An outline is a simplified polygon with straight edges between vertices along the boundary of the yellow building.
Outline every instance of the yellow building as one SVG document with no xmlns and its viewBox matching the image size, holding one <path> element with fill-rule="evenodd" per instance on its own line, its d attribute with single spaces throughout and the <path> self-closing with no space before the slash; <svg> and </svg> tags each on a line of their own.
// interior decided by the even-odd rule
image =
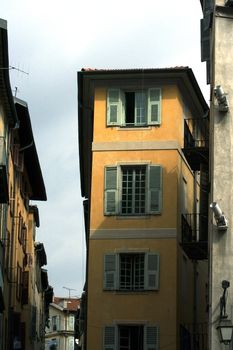
<svg viewBox="0 0 233 350">
<path fill-rule="evenodd" d="M 5 20 L 0 20 L 0 127 L 0 350 L 8 350 L 19 348 L 23 350 L 30 349 L 35 350 L 44 349 L 44 337 L 46 318 L 48 314 L 48 306 L 52 298 L 52 289 L 48 283 L 47 271 L 42 268 L 46 263 L 46 254 L 42 243 L 36 243 L 36 227 L 39 227 L 39 215 L 38 208 L 30 201 L 46 201 L 46 193 L 42 174 L 33 135 L 28 107 L 25 102 L 17 98 L 13 98 L 9 80 L 9 69 L 7 39 L 7 24 Z"/>
<path fill-rule="evenodd" d="M 187 67 L 164 69 L 108 70 L 82 70 L 78 75 L 79 131 L 80 162 L 82 195 L 85 199 L 84 206 L 87 246 L 87 279 L 86 283 L 87 303 L 85 341 L 79 344 L 82 349 L 91 350 L 123 350 L 194 349 L 197 343 L 200 349 L 206 349 L 206 331 L 205 327 L 207 302 L 206 288 L 207 278 L 207 212 L 208 146 L 207 142 L 208 120 L 208 108 L 191 69 Z"/>
</svg>

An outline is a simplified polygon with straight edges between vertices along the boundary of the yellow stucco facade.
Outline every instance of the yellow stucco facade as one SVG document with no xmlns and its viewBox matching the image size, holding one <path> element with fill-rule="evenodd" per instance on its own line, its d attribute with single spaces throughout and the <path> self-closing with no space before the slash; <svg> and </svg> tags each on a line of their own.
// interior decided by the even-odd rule
<svg viewBox="0 0 233 350">
<path fill-rule="evenodd" d="M 85 86 L 85 81 L 99 80 L 91 91 L 93 99 L 93 135 L 90 149 L 91 155 L 90 173 L 83 171 L 90 182 L 89 202 L 89 214 L 87 282 L 87 312 L 86 349 L 104 350 L 109 349 L 114 350 L 179 349 L 181 342 L 180 326 L 205 321 L 205 313 L 197 315 L 194 307 L 197 288 L 194 275 L 199 273 L 201 282 L 199 287 L 203 288 L 206 275 L 206 261 L 190 261 L 180 245 L 182 233 L 181 226 L 181 214 L 197 213 L 200 199 L 200 188 L 199 173 L 192 170 L 182 150 L 184 146 L 184 120 L 196 117 L 193 107 L 187 103 L 179 82 L 174 80 L 163 82 L 156 78 L 155 71 L 143 78 L 143 87 L 139 85 L 140 79 L 135 72 L 123 72 L 119 81 L 116 72 L 109 79 L 103 75 L 99 79 L 96 72 L 83 72 L 84 83 L 79 85 L 80 89 Z M 127 93 L 133 95 L 135 99 L 138 90 L 146 91 L 154 87 L 159 88 L 161 92 L 159 124 L 155 125 L 131 125 L 113 125 L 109 125 L 108 118 L 110 104 L 109 89 L 119 89 L 126 99 L 125 118 L 127 113 Z M 150 211 L 151 198 L 150 185 L 154 180 L 150 172 L 153 167 L 160 167 L 160 192 L 159 209 L 156 213 Z M 159 260 L 157 272 L 158 283 L 155 288 L 146 288 L 147 257 L 155 253 Z M 146 202 L 144 209 L 137 209 L 137 193 L 144 191 L 139 202 Z M 106 284 L 109 271 L 116 280 L 110 287 Z M 138 287 L 135 275 L 144 273 L 142 286 Z M 140 185 L 137 179 L 138 173 L 145 178 L 145 185 Z M 88 94 L 83 92 L 83 101 L 88 102 Z M 85 107 L 80 113 L 80 118 L 85 118 Z M 136 346 L 133 339 L 136 335 L 140 338 Z M 137 258 L 141 259 L 145 262 L 136 264 Z M 130 86 L 132 75 L 136 79 Z M 115 181 L 114 185 L 109 186 L 110 180 Z M 111 173 L 110 178 L 107 173 L 108 168 Z M 109 203 L 111 209 L 105 209 Z M 113 200 L 108 202 L 108 195 Z M 145 113 L 149 113 L 148 105 Z M 140 186 L 146 186 L 142 191 Z M 131 281 L 128 285 L 127 278 Z"/>
</svg>

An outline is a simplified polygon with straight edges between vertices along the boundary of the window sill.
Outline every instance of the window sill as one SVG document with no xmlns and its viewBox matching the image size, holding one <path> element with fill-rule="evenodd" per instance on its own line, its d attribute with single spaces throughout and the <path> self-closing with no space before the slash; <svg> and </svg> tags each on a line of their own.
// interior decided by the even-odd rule
<svg viewBox="0 0 233 350">
<path fill-rule="evenodd" d="M 155 289 L 151 290 L 143 290 L 137 291 L 131 290 L 127 291 L 121 290 L 111 290 L 105 289 L 102 291 L 107 292 L 111 292 L 118 295 L 130 295 L 128 294 L 133 295 L 131 294 L 136 295 L 142 294 L 140 295 L 146 295 L 152 292 L 153 292 L 153 293 L 158 291 L 158 289 L 154 290 Z"/>
<path fill-rule="evenodd" d="M 125 126 L 119 127 L 118 125 L 117 130 L 121 131 L 125 131 L 140 130 L 150 130 L 153 128 L 150 126 L 137 126 L 129 127 Z"/>
<path fill-rule="evenodd" d="M 142 220 L 148 219 L 148 221 L 151 217 L 151 214 L 147 214 L 145 215 L 116 215 L 116 219 L 119 220 L 137 220 L 144 219 Z"/>
</svg>

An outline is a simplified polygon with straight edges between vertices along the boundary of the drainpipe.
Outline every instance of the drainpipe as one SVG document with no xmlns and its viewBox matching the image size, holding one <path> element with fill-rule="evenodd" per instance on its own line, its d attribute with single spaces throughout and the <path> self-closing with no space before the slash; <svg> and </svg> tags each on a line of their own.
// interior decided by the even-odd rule
<svg viewBox="0 0 233 350">
<path fill-rule="evenodd" d="M 17 210 L 16 207 L 16 191 L 18 179 L 18 177 L 15 170 L 13 172 L 13 199 L 12 197 L 13 203 L 13 210 L 11 222 L 12 224 L 10 241 L 11 239 L 10 252 L 10 262 L 9 266 L 10 270 L 10 278 L 9 289 L 8 310 L 8 322 L 10 323 L 8 327 L 8 349 L 11 349 L 12 341 L 13 341 L 12 336 L 13 323 L 12 322 L 12 314 L 13 310 L 12 303 L 12 291 L 14 284 L 15 286 L 13 279 L 13 269 L 14 267 L 13 262 L 15 250 L 16 243 L 15 242 L 15 228 L 16 224 L 15 223 L 16 215 L 15 215 Z"/>
<path fill-rule="evenodd" d="M 194 343 L 193 341 L 194 350 L 197 350 L 196 336 L 197 330 L 197 261 L 193 259 L 193 335 Z M 196 235 L 196 240 L 199 240 L 199 236 L 198 232 L 199 228 L 199 224 L 197 209 L 197 174 L 195 170 L 194 173 L 194 207 L 195 215 L 194 224 L 194 228 Z"/>
</svg>

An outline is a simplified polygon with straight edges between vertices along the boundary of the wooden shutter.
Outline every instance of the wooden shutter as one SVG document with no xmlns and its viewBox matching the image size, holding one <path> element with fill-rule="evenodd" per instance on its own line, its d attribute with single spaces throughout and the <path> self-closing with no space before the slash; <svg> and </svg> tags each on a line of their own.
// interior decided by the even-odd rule
<svg viewBox="0 0 233 350">
<path fill-rule="evenodd" d="M 116 327 L 114 326 L 106 326 L 104 329 L 104 350 L 115 350 L 116 348 Z"/>
<path fill-rule="evenodd" d="M 105 215 L 112 215 L 117 214 L 117 167 L 105 167 L 105 201 L 104 199 L 105 205 Z"/>
<path fill-rule="evenodd" d="M 158 326 L 145 326 L 144 331 L 145 347 L 144 345 L 145 350 L 158 350 L 159 348 L 159 330 Z"/>
<path fill-rule="evenodd" d="M 208 14 L 210 15 L 206 15 L 203 19 L 201 19 L 201 59 L 202 62 L 211 60 L 210 59 L 210 29 L 212 24 L 211 23 L 212 19 L 212 15 Z"/>
<path fill-rule="evenodd" d="M 159 88 L 152 88 L 148 90 L 148 124 L 151 125 L 157 125 L 161 124 L 161 89 Z"/>
<path fill-rule="evenodd" d="M 115 254 L 106 254 L 104 258 L 104 289 L 109 290 L 115 290 L 116 288 L 117 267 L 117 255 Z"/>
<path fill-rule="evenodd" d="M 155 165 L 157 166 L 149 166 L 149 170 L 148 189 L 149 190 L 148 197 L 149 202 L 148 206 L 148 210 L 150 214 L 156 214 L 161 213 L 162 207 L 162 168 L 163 167 Z"/>
<path fill-rule="evenodd" d="M 121 94 L 120 89 L 110 89 L 108 90 L 107 99 L 107 125 L 119 125 L 120 123 L 121 115 L 122 111 Z"/>
<path fill-rule="evenodd" d="M 155 253 L 147 253 L 146 256 L 146 267 L 145 271 L 146 275 L 146 284 L 145 289 L 150 290 L 158 290 L 159 288 L 159 255 Z"/>
</svg>

